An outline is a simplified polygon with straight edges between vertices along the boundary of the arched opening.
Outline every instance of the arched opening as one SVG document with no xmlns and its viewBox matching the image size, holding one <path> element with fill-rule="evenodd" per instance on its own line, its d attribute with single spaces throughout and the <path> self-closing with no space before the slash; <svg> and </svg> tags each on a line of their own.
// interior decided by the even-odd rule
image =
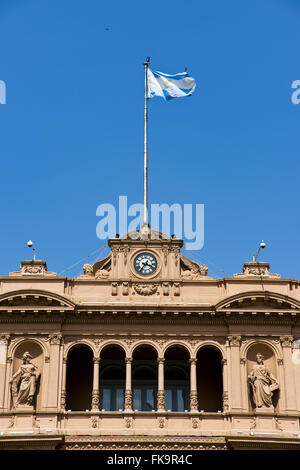
<svg viewBox="0 0 300 470">
<path fill-rule="evenodd" d="M 190 377 L 189 362 L 190 354 L 185 348 L 178 346 L 170 346 L 165 353 L 165 370 L 164 374 L 165 396 L 165 408 L 167 411 L 180 412 L 188 411 L 190 407 L 189 404 L 190 384 L 189 375 Z"/>
<path fill-rule="evenodd" d="M 222 357 L 219 351 L 211 347 L 202 347 L 197 354 L 197 380 L 198 402 L 199 410 L 206 412 L 217 412 L 223 410 L 223 388 L 222 365 Z"/>
<path fill-rule="evenodd" d="M 71 349 L 68 355 L 66 379 L 66 409 L 73 411 L 85 411 L 91 409 L 93 381 L 93 352 L 88 346 L 82 345 L 78 345 Z"/>
<path fill-rule="evenodd" d="M 133 401 L 133 410 L 138 411 L 149 411 L 156 410 L 157 396 L 157 352 L 152 346 L 140 346 L 134 351 L 132 359 L 132 379 Z"/>
<path fill-rule="evenodd" d="M 126 373 L 125 366 L 125 352 L 121 347 L 113 345 L 105 347 L 101 353 L 100 358 L 100 374 L 99 379 L 100 401 L 100 408 L 104 411 L 124 411 L 124 397 Z"/>
</svg>

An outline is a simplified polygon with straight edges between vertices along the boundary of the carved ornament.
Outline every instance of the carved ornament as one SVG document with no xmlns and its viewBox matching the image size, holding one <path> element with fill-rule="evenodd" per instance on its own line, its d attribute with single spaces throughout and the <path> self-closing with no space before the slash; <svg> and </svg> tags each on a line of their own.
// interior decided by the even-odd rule
<svg viewBox="0 0 300 470">
<path fill-rule="evenodd" d="M 231 346 L 239 347 L 241 342 L 241 336 L 237 335 L 230 335 L 229 334 L 228 339 L 230 343 L 230 347 Z"/>
<path fill-rule="evenodd" d="M 281 336 L 280 339 L 281 344 L 283 348 L 291 347 L 293 340 L 293 336 Z"/>
<path fill-rule="evenodd" d="M 134 285 L 133 283 L 134 290 L 135 290 L 137 294 L 146 296 L 155 294 L 156 293 L 158 288 L 158 284 L 156 283 L 135 283 Z"/>
</svg>

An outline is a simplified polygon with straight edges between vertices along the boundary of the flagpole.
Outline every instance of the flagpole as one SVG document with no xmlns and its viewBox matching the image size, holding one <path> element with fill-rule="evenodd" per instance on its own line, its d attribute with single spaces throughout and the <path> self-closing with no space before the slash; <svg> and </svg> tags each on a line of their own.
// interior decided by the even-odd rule
<svg viewBox="0 0 300 470">
<path fill-rule="evenodd" d="M 148 57 L 144 63 L 144 222 L 143 226 L 148 226 L 148 143 L 147 139 L 148 135 L 148 120 L 147 97 L 147 73 L 150 60 L 150 57 Z"/>
</svg>

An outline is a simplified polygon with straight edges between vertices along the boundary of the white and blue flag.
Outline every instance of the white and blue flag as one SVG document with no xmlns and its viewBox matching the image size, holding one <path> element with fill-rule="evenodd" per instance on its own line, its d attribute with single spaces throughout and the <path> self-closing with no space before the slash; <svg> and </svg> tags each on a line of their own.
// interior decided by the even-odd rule
<svg viewBox="0 0 300 470">
<path fill-rule="evenodd" d="M 156 96 L 160 96 L 166 100 L 170 100 L 174 98 L 189 96 L 195 91 L 196 84 L 194 78 L 190 77 L 186 71 L 184 72 L 173 75 L 171 75 L 156 71 L 153 71 L 148 68 L 147 73 L 148 90 L 147 97 L 152 98 Z"/>
</svg>

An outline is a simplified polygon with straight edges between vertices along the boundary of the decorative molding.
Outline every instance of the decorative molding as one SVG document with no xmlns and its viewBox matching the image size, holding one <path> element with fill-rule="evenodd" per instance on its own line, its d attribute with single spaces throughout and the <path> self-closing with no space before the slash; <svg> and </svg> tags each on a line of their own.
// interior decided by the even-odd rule
<svg viewBox="0 0 300 470">
<path fill-rule="evenodd" d="M 7 345 L 9 344 L 9 342 L 11 335 L 7 334 L 1 334 L 0 337 L 0 342 L 1 342 Z"/>
<path fill-rule="evenodd" d="M 14 427 L 15 421 L 15 415 L 11 415 L 9 420 L 8 427 L 9 428 L 10 428 Z"/>
<path fill-rule="evenodd" d="M 131 417 L 125 417 L 125 427 L 127 428 L 131 428 L 133 423 L 133 421 Z"/>
<path fill-rule="evenodd" d="M 192 428 L 197 429 L 198 427 L 199 420 L 196 418 L 192 418 Z"/>
<path fill-rule="evenodd" d="M 161 417 L 158 419 L 158 424 L 159 428 L 164 428 L 165 426 L 165 419 Z"/>
<path fill-rule="evenodd" d="M 228 391 L 224 391 L 223 394 L 223 411 L 227 412 L 229 409 L 229 396 Z"/>
<path fill-rule="evenodd" d="M 243 356 L 241 359 L 240 357 L 240 363 L 241 365 L 245 365 L 246 364 L 246 360 Z"/>
<path fill-rule="evenodd" d="M 37 275 L 45 274 L 47 271 L 47 266 L 45 261 L 37 260 L 25 260 L 27 261 L 22 261 L 21 266 L 21 273 L 24 274 L 39 274 Z"/>
<path fill-rule="evenodd" d="M 60 334 L 50 334 L 49 336 L 48 334 L 48 339 L 50 343 L 50 345 L 60 345 L 61 343 L 62 335 Z"/>
<path fill-rule="evenodd" d="M 92 393 L 92 410 L 99 410 L 99 390 L 93 390 Z"/>
<path fill-rule="evenodd" d="M 123 282 L 122 285 L 122 293 L 125 297 L 125 295 L 129 295 L 129 283 L 127 282 Z"/>
<path fill-rule="evenodd" d="M 50 356 L 45 356 L 44 361 L 45 359 L 45 363 L 50 363 Z"/>
<path fill-rule="evenodd" d="M 134 289 L 137 294 L 145 296 L 152 295 L 156 293 L 158 288 L 158 284 L 156 283 L 134 283 L 133 286 Z"/>
<path fill-rule="evenodd" d="M 282 364 L 283 366 L 283 359 L 282 358 L 278 358 L 277 360 L 277 364 L 281 366 Z"/>
<path fill-rule="evenodd" d="M 231 347 L 239 347 L 241 342 L 241 336 L 237 335 L 229 335 L 228 338 L 229 342 Z"/>
<path fill-rule="evenodd" d="M 190 410 L 193 411 L 198 411 L 198 392 L 196 391 L 191 391 L 190 394 Z"/>
<path fill-rule="evenodd" d="M 159 411 L 164 410 L 165 410 L 165 394 L 164 390 L 158 390 L 157 395 L 157 408 Z"/>
<path fill-rule="evenodd" d="M 180 283 L 176 282 L 174 282 L 173 287 L 174 292 L 174 296 L 179 296 L 180 294 Z"/>
<path fill-rule="evenodd" d="M 250 421 L 250 430 L 255 429 L 257 424 L 257 419 L 255 415 Z"/>
<path fill-rule="evenodd" d="M 103 339 L 95 338 L 96 339 L 92 338 L 91 340 L 96 347 L 96 348 L 100 348 L 99 347 L 104 340 Z"/>
<path fill-rule="evenodd" d="M 163 291 L 163 295 L 168 296 L 169 294 L 169 284 L 168 282 L 164 282 L 162 283 Z"/>
<path fill-rule="evenodd" d="M 60 402 L 62 411 L 63 410 L 65 410 L 66 404 L 66 390 L 62 390 L 61 395 L 61 400 Z"/>
<path fill-rule="evenodd" d="M 164 265 L 167 266 L 167 261 L 169 250 L 168 246 L 164 245 L 162 248 L 162 252 L 164 257 Z"/>
<path fill-rule="evenodd" d="M 98 426 L 98 418 L 97 416 L 93 416 L 92 414 L 91 419 L 91 427 L 93 428 L 97 428 Z"/>
<path fill-rule="evenodd" d="M 292 344 L 293 340 L 293 336 L 280 336 L 280 341 L 283 348 L 290 348 Z"/>
<path fill-rule="evenodd" d="M 124 397 L 125 410 L 132 410 L 132 390 L 125 390 L 125 399 Z"/>
<path fill-rule="evenodd" d="M 118 283 L 116 282 L 112 282 L 111 285 L 111 293 L 113 296 L 117 295 L 118 285 Z"/>
</svg>

